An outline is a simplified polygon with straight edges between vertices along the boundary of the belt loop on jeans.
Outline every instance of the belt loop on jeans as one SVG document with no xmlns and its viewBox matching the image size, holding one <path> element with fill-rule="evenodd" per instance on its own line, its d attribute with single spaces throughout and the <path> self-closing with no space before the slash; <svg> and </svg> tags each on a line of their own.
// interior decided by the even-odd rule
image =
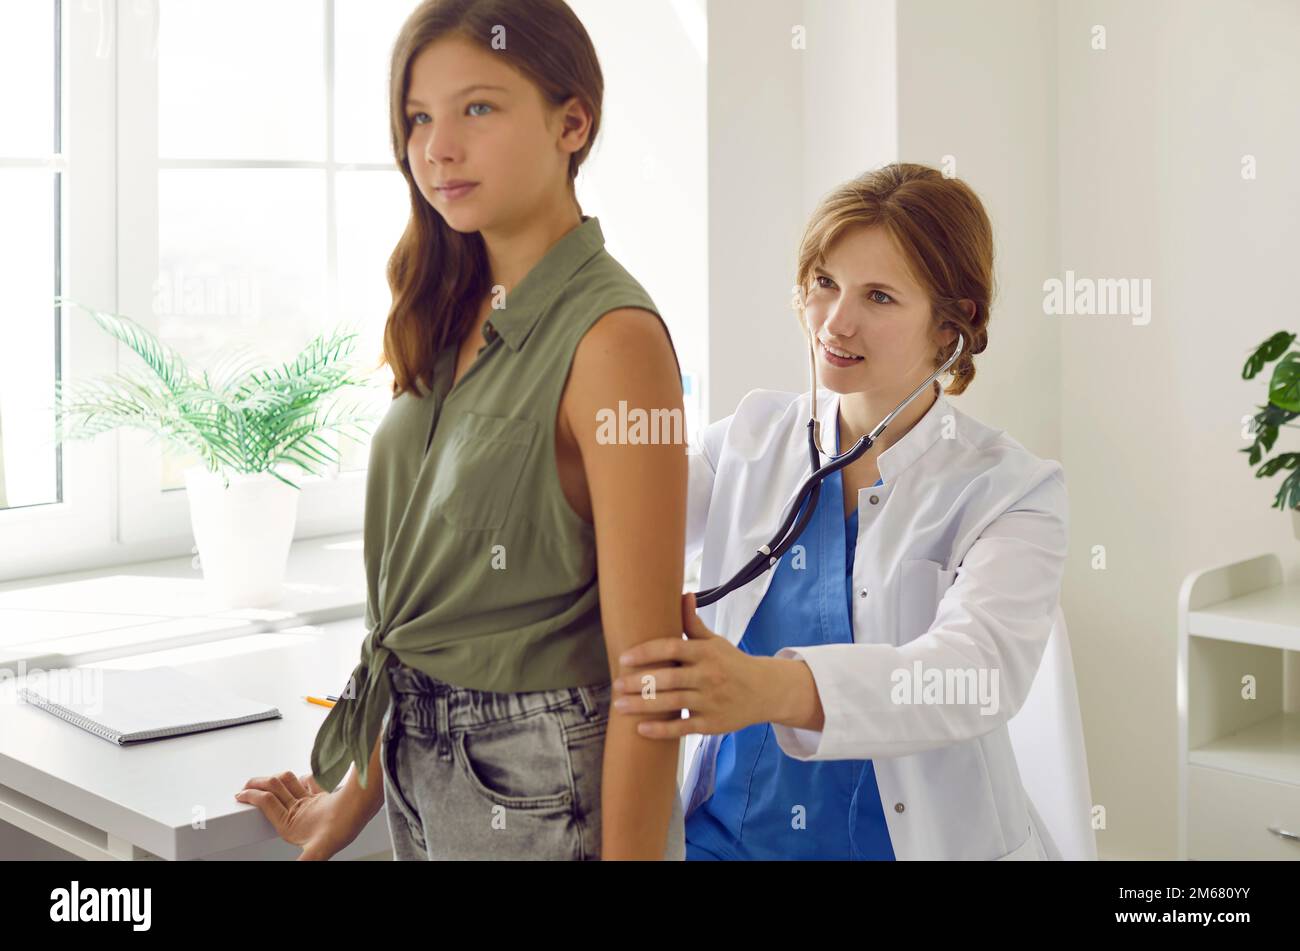
<svg viewBox="0 0 1300 951">
<path fill-rule="evenodd" d="M 575 688 L 570 688 L 572 693 L 577 693 L 576 699 L 580 699 L 583 707 L 583 713 L 585 718 L 590 719 L 594 716 L 598 709 L 589 689 L 585 686 L 579 686 Z"/>
<path fill-rule="evenodd" d="M 451 751 L 449 736 L 450 728 L 450 720 L 448 710 L 448 694 L 446 690 L 440 689 L 435 692 L 435 728 L 438 738 L 438 751 L 441 758 L 445 759 L 450 757 Z"/>
</svg>

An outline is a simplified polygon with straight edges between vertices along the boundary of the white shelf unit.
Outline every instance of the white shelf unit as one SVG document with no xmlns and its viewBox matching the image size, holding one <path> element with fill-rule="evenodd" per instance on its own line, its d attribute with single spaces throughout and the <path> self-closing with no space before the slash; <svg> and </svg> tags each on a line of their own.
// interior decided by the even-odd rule
<svg viewBox="0 0 1300 951">
<path fill-rule="evenodd" d="M 1300 584 L 1285 581 L 1282 561 L 1275 553 L 1188 574 L 1180 589 L 1177 694 L 1179 737 L 1179 856 L 1191 860 L 1250 859 L 1300 859 Z"/>
</svg>

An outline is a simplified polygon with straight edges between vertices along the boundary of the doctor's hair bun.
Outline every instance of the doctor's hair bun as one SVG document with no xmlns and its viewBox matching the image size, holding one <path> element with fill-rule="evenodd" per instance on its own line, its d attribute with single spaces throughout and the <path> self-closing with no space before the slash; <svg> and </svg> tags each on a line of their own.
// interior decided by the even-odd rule
<svg viewBox="0 0 1300 951">
<path fill-rule="evenodd" d="M 870 171 L 838 186 L 824 197 L 811 216 L 799 248 L 796 283 L 799 288 L 810 287 L 814 271 L 836 239 L 848 228 L 879 225 L 884 228 L 905 260 L 915 281 L 926 290 L 931 301 L 936 339 L 942 330 L 955 329 L 965 337 L 965 348 L 949 371 L 953 379 L 943 390 L 950 395 L 959 395 L 975 377 L 974 356 L 986 350 L 991 303 L 995 293 L 994 250 L 991 224 L 981 200 L 967 184 L 932 167 L 914 163 L 891 163 Z M 950 356 L 957 342 L 936 347 L 935 367 Z"/>
</svg>

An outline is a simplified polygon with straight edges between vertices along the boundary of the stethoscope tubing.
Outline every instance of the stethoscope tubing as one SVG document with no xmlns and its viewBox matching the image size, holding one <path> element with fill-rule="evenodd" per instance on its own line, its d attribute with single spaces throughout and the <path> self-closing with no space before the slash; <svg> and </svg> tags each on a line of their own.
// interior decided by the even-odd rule
<svg viewBox="0 0 1300 951">
<path fill-rule="evenodd" d="M 830 475 L 857 460 L 875 444 L 890 422 L 956 360 L 964 345 L 964 336 L 958 332 L 957 346 L 950 357 L 902 401 L 870 432 L 864 435 L 847 451 L 837 456 L 829 452 L 830 461 L 823 466 L 820 458 L 824 451 L 819 446 L 819 423 L 816 413 L 816 388 L 815 355 L 810 353 L 813 359 L 812 368 L 811 417 L 807 423 L 811 473 L 801 486 L 779 529 L 768 543 L 760 547 L 752 558 L 724 584 L 697 592 L 695 598 L 697 608 L 710 605 L 757 578 L 774 565 L 803 532 L 815 511 L 823 481 Z"/>
</svg>

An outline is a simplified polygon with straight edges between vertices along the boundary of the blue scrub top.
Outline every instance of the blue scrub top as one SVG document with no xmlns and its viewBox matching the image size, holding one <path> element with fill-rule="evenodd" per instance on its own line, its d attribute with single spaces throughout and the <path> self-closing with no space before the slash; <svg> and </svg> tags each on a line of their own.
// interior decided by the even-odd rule
<svg viewBox="0 0 1300 951">
<path fill-rule="evenodd" d="M 686 860 L 869 860 L 895 859 L 871 760 L 800 761 L 786 755 L 780 748 L 770 723 L 759 723 L 723 737 L 718 749 L 714 792 L 686 819 Z M 773 578 L 738 647 L 754 656 L 773 656 L 783 647 L 852 642 L 852 575 L 858 524 L 857 510 L 846 520 L 843 516 L 843 483 L 839 470 L 824 480 L 816 510 L 801 536 L 773 568 Z M 839 428 L 837 423 L 835 452 L 839 453 Z"/>
</svg>

